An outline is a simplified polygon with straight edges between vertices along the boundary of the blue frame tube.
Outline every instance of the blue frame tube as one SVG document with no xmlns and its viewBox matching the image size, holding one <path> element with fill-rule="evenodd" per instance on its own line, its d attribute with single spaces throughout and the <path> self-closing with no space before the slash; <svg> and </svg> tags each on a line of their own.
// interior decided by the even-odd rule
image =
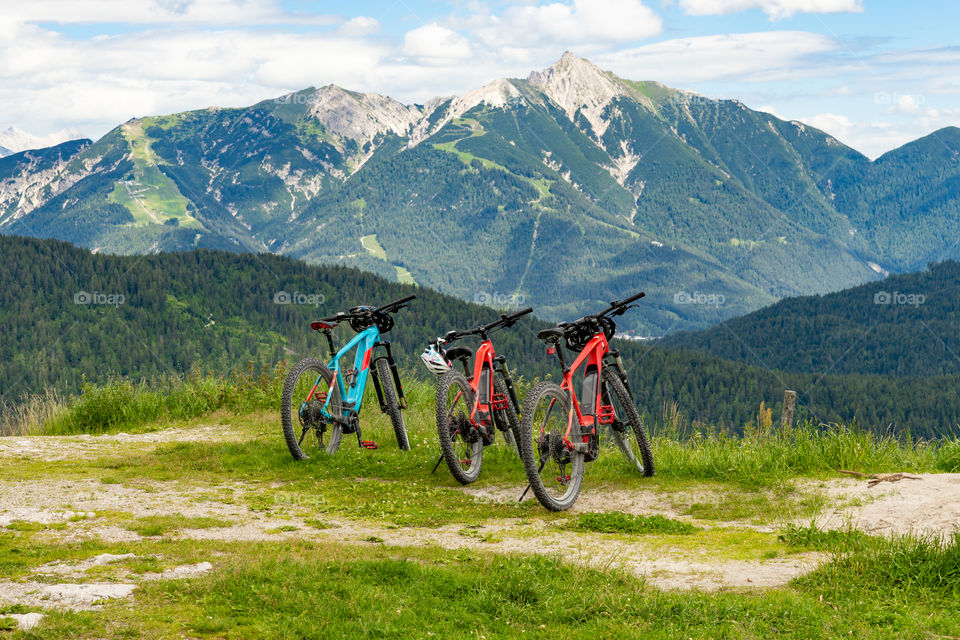
<svg viewBox="0 0 960 640">
<path fill-rule="evenodd" d="M 342 399 L 344 403 L 353 403 L 352 411 L 359 413 L 361 407 L 367 380 L 373 359 L 372 350 L 380 341 L 380 334 L 378 328 L 374 325 L 357 334 L 345 346 L 341 348 L 329 363 L 328 368 L 332 371 Z M 353 386 L 348 388 L 345 384 L 341 371 L 340 361 L 353 347 L 356 347 L 353 367 L 357 372 Z M 329 393 L 322 409 L 326 415 L 330 415 L 328 410 L 330 399 Z M 322 378 L 318 378 L 318 384 Z"/>
</svg>

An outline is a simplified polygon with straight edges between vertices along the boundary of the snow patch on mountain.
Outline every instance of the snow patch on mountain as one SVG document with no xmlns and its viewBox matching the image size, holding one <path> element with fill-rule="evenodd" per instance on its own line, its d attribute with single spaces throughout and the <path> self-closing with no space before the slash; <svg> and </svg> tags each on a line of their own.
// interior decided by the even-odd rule
<svg viewBox="0 0 960 640">
<path fill-rule="evenodd" d="M 11 125 L 7 130 L 0 132 L 0 157 L 27 150 L 40 149 L 57 145 L 67 141 L 79 139 L 86 137 L 77 129 L 66 129 L 44 136 L 36 136 Z"/>
</svg>

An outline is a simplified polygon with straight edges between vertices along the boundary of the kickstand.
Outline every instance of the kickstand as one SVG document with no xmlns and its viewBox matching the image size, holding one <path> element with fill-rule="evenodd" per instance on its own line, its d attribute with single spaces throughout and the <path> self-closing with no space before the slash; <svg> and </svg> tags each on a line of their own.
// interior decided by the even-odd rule
<svg viewBox="0 0 960 640">
<path fill-rule="evenodd" d="M 532 486 L 528 484 L 526 488 L 521 495 L 518 501 L 518 502 L 522 502 L 524 498 Z"/>
<path fill-rule="evenodd" d="M 443 455 L 441 454 L 436 464 L 431 472 L 432 475 L 437 469 L 440 465 L 440 464 L 443 460 Z"/>
</svg>

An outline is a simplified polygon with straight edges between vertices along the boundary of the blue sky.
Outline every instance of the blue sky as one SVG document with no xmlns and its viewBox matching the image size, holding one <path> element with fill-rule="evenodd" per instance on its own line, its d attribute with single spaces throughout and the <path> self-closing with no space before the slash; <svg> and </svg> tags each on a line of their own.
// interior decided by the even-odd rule
<svg viewBox="0 0 960 640">
<path fill-rule="evenodd" d="M 243 106 L 301 88 L 334 83 L 356 90 L 380 92 L 407 102 L 423 102 L 433 96 L 459 94 L 502 76 L 519 77 L 552 64 L 567 49 L 629 79 L 658 81 L 712 97 L 737 98 L 752 107 L 817 126 L 872 157 L 943 126 L 960 125 L 960 5 L 948 1 L 916 3 L 869 0 L 650 0 L 456 1 L 378 0 L 366 3 L 307 0 L 5 0 L 0 20 L 0 130 L 12 125 L 41 136 L 69 126 L 95 138 L 131 117 L 213 106 Z"/>
</svg>

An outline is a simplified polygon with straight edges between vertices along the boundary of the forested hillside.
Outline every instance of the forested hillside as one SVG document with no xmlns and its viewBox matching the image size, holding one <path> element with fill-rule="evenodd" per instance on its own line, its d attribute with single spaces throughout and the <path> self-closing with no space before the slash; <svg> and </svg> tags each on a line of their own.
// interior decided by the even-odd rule
<svg viewBox="0 0 960 640">
<path fill-rule="evenodd" d="M 960 370 L 960 262 L 946 261 L 931 265 L 923 272 L 892 276 L 884 280 L 826 295 L 791 298 L 701 332 L 676 334 L 663 340 L 663 344 L 700 349 L 720 357 L 789 371 L 819 373 L 850 373 L 908 376 L 956 375 Z"/>
<path fill-rule="evenodd" d="M 429 338 L 453 328 L 466 328 L 496 317 L 497 311 L 422 288 L 399 284 L 355 269 L 313 266 L 285 257 L 200 250 L 144 256 L 101 256 L 62 242 L 0 236 L 0 380 L 4 404 L 50 389 L 76 393 L 83 381 L 100 381 L 119 376 L 137 380 L 201 370 L 225 374 L 233 369 L 326 354 L 319 337 L 308 329 L 308 320 L 362 303 L 378 304 L 416 292 L 417 301 L 400 313 L 389 339 L 396 343 L 399 360 L 407 375 L 429 376 L 417 357 Z M 825 421 L 856 419 L 870 429 L 910 429 L 914 434 L 929 436 L 948 432 L 960 422 L 960 377 L 904 378 L 783 373 L 694 352 L 618 340 L 640 406 L 650 420 L 692 429 L 702 425 L 735 429 L 755 419 L 761 400 L 777 412 L 784 387 L 798 390 L 801 411 Z M 543 321 L 525 320 L 512 329 L 496 333 L 497 348 L 526 379 L 545 374 L 557 375 L 555 363 L 534 336 Z M 643 315 L 649 312 L 642 304 L 629 314 Z M 635 290 L 623 288 L 618 294 L 620 298 Z"/>
</svg>

